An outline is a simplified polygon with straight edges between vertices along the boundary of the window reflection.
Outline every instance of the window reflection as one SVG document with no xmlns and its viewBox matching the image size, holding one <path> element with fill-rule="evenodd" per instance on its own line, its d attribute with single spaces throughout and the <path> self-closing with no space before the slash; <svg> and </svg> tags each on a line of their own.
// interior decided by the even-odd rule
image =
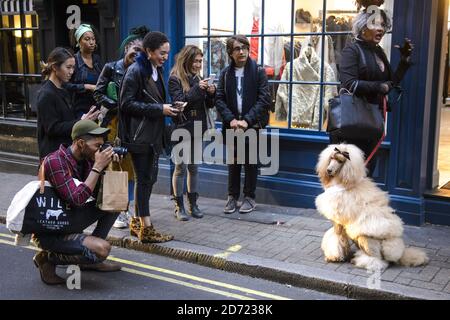
<svg viewBox="0 0 450 320">
<path fill-rule="evenodd" d="M 308 130 L 325 130 L 328 101 L 338 94 L 339 75 L 342 50 L 353 40 L 352 31 L 352 21 L 358 12 L 354 0 L 264 0 L 227 0 L 223 1 L 211 0 L 211 30 L 198 40 L 202 44 L 201 48 L 205 51 L 209 42 L 210 53 L 209 60 L 210 73 L 218 74 L 230 63 L 226 50 L 226 39 L 234 32 L 246 35 L 251 43 L 250 56 L 264 67 L 268 79 L 272 99 L 270 121 L 272 127 Z M 389 34 L 384 37 L 381 45 L 389 58 L 391 49 L 391 38 Z M 197 19 L 207 19 L 207 16 L 191 15 L 187 13 L 186 24 L 198 25 Z M 386 0 L 383 8 L 392 16 L 394 0 Z M 190 0 L 189 3 L 201 0 Z M 189 44 L 192 39 L 186 40 Z"/>
</svg>

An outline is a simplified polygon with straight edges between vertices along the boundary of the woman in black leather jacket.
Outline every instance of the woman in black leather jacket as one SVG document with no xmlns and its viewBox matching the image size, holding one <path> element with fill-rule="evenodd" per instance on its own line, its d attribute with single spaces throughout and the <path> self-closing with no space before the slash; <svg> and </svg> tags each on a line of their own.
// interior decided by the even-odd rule
<svg viewBox="0 0 450 320">
<path fill-rule="evenodd" d="M 143 51 L 142 46 L 142 41 L 149 30 L 144 26 L 131 30 L 129 35 L 122 43 L 120 51 L 123 58 L 117 61 L 111 62 L 106 64 L 101 73 L 94 92 L 94 98 L 101 109 L 102 114 L 99 118 L 102 127 L 106 127 L 110 129 L 108 136 L 107 141 L 114 142 L 117 136 L 117 131 L 118 119 L 117 115 L 118 111 L 118 90 L 120 86 L 126 70 L 130 65 L 134 63 L 137 54 Z M 123 170 L 128 172 L 129 186 L 129 193 L 130 207 L 133 200 L 134 202 L 134 171 L 130 154 L 123 159 L 121 166 Z M 118 228 L 128 228 L 128 213 L 123 212 L 118 217 L 113 227 Z"/>
<path fill-rule="evenodd" d="M 392 89 L 400 83 L 409 67 L 411 66 L 410 57 L 413 46 L 407 38 L 404 46 L 400 48 L 401 60 L 395 72 L 393 70 L 387 57 L 382 48 L 379 44 L 385 34 L 391 27 L 391 21 L 384 11 L 380 9 L 379 11 L 381 24 L 371 24 L 372 18 L 372 14 L 363 9 L 353 20 L 353 33 L 355 37 L 355 41 L 349 45 L 343 50 L 340 68 L 340 73 L 341 87 L 351 90 L 356 82 L 358 83 L 354 94 L 366 98 L 368 102 L 380 105 L 380 113 L 383 110 L 384 98 Z M 379 143 L 379 138 L 375 137 L 369 140 L 362 140 L 357 137 L 345 137 L 331 133 L 330 138 L 331 144 L 336 144 L 344 142 L 358 146 L 365 154 L 367 159 Z M 372 176 L 374 170 L 376 165 L 376 157 L 373 157 L 368 165 L 368 177 Z M 364 54 L 364 60 L 361 55 Z"/>
<path fill-rule="evenodd" d="M 194 157 L 195 143 L 201 143 L 203 134 L 208 128 L 207 113 L 207 109 L 214 107 L 214 100 L 216 88 L 213 84 L 208 85 L 208 79 L 202 79 L 200 73 L 202 69 L 203 57 L 202 51 L 197 47 L 193 45 L 187 45 L 177 54 L 175 65 L 172 70 L 169 80 L 169 91 L 172 101 L 187 102 L 187 106 L 179 117 L 175 118 L 175 122 L 178 128 L 186 129 L 190 133 L 191 139 L 188 141 L 179 142 L 184 146 L 190 145 L 191 155 L 188 163 L 180 163 L 175 165 L 172 181 L 175 205 L 175 215 L 178 220 L 183 221 L 190 220 L 185 211 L 183 199 L 183 189 L 187 170 L 187 185 L 188 191 L 187 196 L 189 205 L 188 212 L 193 218 L 200 218 L 204 217 L 197 205 L 198 194 L 197 192 L 198 170 L 198 164 L 194 163 Z M 194 127 L 195 123 L 202 126 L 201 132 L 202 136 L 195 136 Z"/>
<path fill-rule="evenodd" d="M 153 186 L 157 179 L 158 171 L 158 161 L 163 145 L 163 135 L 165 124 L 165 116 L 177 116 L 179 110 L 166 103 L 166 92 L 162 72 L 162 66 L 167 61 L 170 48 L 169 40 L 165 34 L 158 32 L 149 32 L 143 40 L 143 52 L 137 55 L 136 62 L 129 67 L 123 79 L 120 91 L 119 122 L 119 134 L 122 146 L 126 147 L 131 155 L 136 175 L 136 213 L 137 217 L 132 219 L 130 226 L 131 234 L 137 236 L 143 243 L 156 242 L 164 242 L 172 240 L 174 236 L 161 234 L 155 230 L 151 223 L 150 216 L 149 201 Z"/>
</svg>

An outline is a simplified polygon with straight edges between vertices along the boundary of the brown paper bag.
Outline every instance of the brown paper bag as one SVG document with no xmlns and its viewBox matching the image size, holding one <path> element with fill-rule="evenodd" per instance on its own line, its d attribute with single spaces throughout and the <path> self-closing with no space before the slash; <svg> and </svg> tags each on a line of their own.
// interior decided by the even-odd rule
<svg viewBox="0 0 450 320">
<path fill-rule="evenodd" d="M 127 211 L 129 203 L 128 192 L 128 172 L 124 171 L 115 171 L 109 170 L 105 172 L 102 178 L 100 189 L 97 200 L 97 207 L 101 210 L 111 212 L 118 212 Z"/>
</svg>

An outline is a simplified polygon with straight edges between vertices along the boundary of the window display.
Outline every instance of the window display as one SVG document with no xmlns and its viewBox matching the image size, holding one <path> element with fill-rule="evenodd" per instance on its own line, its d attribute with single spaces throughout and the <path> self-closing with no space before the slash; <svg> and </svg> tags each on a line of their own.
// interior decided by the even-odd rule
<svg viewBox="0 0 450 320">
<path fill-rule="evenodd" d="M 226 36 L 233 34 L 245 34 L 251 42 L 250 57 L 263 66 L 269 79 L 272 95 L 272 109 L 270 127 L 324 131 L 329 99 L 338 94 L 339 85 L 339 69 L 342 49 L 353 40 L 352 31 L 352 19 L 359 13 L 357 5 L 375 2 L 392 17 L 394 0 L 376 1 L 334 0 L 319 0 L 315 1 L 303 0 L 248 0 L 226 1 L 220 7 L 220 18 L 218 18 L 217 0 L 186 0 L 186 7 L 191 8 L 186 13 L 186 25 L 206 26 L 206 32 L 196 31 L 199 36 L 203 35 L 200 45 L 208 55 L 205 59 L 206 69 L 209 73 L 218 74 L 229 62 L 225 47 Z M 391 36 L 387 33 L 381 44 L 389 58 L 391 50 Z M 194 32 L 190 32 L 186 41 L 191 43 Z M 198 12 L 193 12 L 193 3 L 197 3 Z M 211 13 L 208 27 L 208 5 Z M 206 8 L 200 9 L 200 2 L 205 4 Z M 225 17 L 235 17 L 229 22 Z"/>
</svg>

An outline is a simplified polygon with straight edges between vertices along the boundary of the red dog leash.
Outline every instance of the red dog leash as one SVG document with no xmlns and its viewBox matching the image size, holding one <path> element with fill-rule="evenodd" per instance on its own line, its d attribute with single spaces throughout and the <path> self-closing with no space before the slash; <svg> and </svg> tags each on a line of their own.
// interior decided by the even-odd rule
<svg viewBox="0 0 450 320">
<path fill-rule="evenodd" d="M 381 138 L 376 146 L 370 155 L 367 159 L 365 163 L 366 167 L 370 161 L 374 156 L 380 147 L 386 136 L 386 130 L 384 130 Z M 386 124 L 387 114 L 387 98 L 388 97 L 384 96 L 383 101 L 383 114 L 384 124 Z"/>
</svg>

